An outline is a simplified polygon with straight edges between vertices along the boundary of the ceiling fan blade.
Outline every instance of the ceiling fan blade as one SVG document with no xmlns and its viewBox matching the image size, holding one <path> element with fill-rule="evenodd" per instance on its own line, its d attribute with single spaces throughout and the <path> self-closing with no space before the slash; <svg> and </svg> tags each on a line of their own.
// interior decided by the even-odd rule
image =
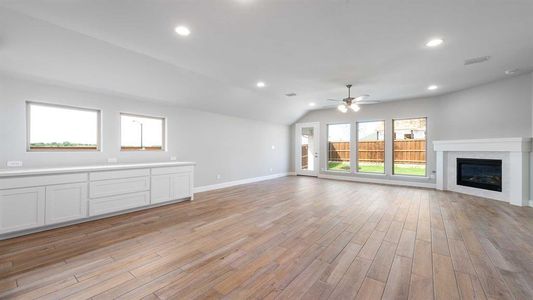
<svg viewBox="0 0 533 300">
<path fill-rule="evenodd" d="M 344 100 L 330 99 L 326 99 L 329 101 L 341 102 Z"/>
<path fill-rule="evenodd" d="M 355 102 L 359 105 L 375 104 L 380 103 L 380 101 L 376 100 L 364 100 L 360 101 Z"/>
<path fill-rule="evenodd" d="M 371 95 L 365 94 L 359 96 L 353 99 L 355 99 L 355 101 L 361 101 L 369 97 Z"/>
</svg>

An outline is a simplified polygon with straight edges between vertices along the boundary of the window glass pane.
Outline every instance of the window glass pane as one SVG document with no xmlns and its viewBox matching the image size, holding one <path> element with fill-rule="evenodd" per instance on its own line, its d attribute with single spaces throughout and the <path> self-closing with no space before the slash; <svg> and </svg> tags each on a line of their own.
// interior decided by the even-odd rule
<svg viewBox="0 0 533 300">
<path fill-rule="evenodd" d="M 121 149 L 126 151 L 131 150 L 163 150 L 164 132 L 164 119 L 129 115 L 122 114 L 121 117 Z"/>
<path fill-rule="evenodd" d="M 312 171 L 315 169 L 314 162 L 314 155 L 315 151 L 314 144 L 314 127 L 306 127 L 301 129 L 301 170 L 307 170 Z"/>
<path fill-rule="evenodd" d="M 394 120 L 394 165 L 393 173 L 400 175 L 426 176 L 426 118 L 417 118 L 415 119 Z"/>
<path fill-rule="evenodd" d="M 328 170 L 343 171 L 350 171 L 350 124 L 332 124 L 328 126 Z"/>
<path fill-rule="evenodd" d="M 384 121 L 373 121 L 371 122 L 363 122 L 357 123 L 358 131 L 357 130 L 358 164 L 358 172 L 373 173 L 384 173 L 384 159 L 385 155 L 384 135 Z"/>
<path fill-rule="evenodd" d="M 30 150 L 98 150 L 98 129 L 99 111 L 73 108 L 43 104 L 32 103 L 28 103 L 29 117 L 29 142 Z"/>
</svg>

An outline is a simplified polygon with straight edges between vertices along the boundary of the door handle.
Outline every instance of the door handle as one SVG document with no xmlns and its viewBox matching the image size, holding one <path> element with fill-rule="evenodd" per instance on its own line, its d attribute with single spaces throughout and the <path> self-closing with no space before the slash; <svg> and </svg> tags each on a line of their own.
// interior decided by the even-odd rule
<svg viewBox="0 0 533 300">
<path fill-rule="evenodd" d="M 314 156 L 316 158 L 318 158 L 318 153 L 315 153 Z"/>
</svg>

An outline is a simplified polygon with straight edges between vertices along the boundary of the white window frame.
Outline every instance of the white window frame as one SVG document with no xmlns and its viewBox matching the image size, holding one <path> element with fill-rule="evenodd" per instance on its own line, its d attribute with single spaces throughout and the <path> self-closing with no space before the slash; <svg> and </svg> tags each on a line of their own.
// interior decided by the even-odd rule
<svg viewBox="0 0 533 300">
<path fill-rule="evenodd" d="M 102 113 L 101 109 L 79 107 L 75 106 L 42 102 L 32 101 L 26 101 L 26 151 L 29 152 L 101 152 L 102 146 L 101 148 L 102 142 L 101 141 L 102 133 L 101 128 L 102 130 Z M 96 149 L 75 149 L 67 147 L 59 148 L 33 149 L 31 147 L 31 105 L 46 106 L 50 107 L 81 111 L 88 111 L 97 113 L 97 141 Z"/>
<path fill-rule="evenodd" d="M 325 162 L 324 160 L 325 166 L 324 171 L 327 172 L 346 174 L 349 174 L 354 172 L 353 158 L 354 152 L 354 145 L 352 140 L 354 135 L 353 129 L 354 130 L 353 126 L 351 122 L 329 122 L 325 124 L 326 126 L 326 134 L 325 138 L 326 142 L 326 149 Z M 329 126 L 331 125 L 350 125 L 350 142 L 349 140 L 350 145 L 349 150 L 350 148 L 350 159 L 349 161 L 350 169 L 346 171 L 340 170 L 333 170 L 328 168 L 329 160 Z"/>
<path fill-rule="evenodd" d="M 159 152 L 157 151 L 163 152 L 167 152 L 167 118 L 162 116 L 157 116 L 147 115 L 132 113 L 121 112 L 119 115 L 119 124 L 120 129 L 119 138 L 119 148 L 121 152 Z M 161 120 L 162 122 L 162 142 L 161 149 L 151 150 L 142 149 L 124 150 L 122 144 L 122 116 L 136 117 L 143 118 Z"/>
<path fill-rule="evenodd" d="M 395 177 L 399 177 L 420 178 L 428 178 L 428 121 L 428 117 L 409 117 L 405 118 L 393 118 L 391 123 L 392 129 L 391 134 L 392 140 L 391 145 L 392 149 L 391 154 L 391 175 Z M 395 173 L 394 168 L 395 162 L 394 157 L 395 127 L 394 125 L 395 121 L 407 120 L 410 120 L 413 119 L 426 119 L 425 138 L 425 155 L 426 159 L 425 166 L 425 174 L 423 175 L 396 174 Z"/>
<path fill-rule="evenodd" d="M 385 175 L 387 174 L 386 165 L 387 158 L 386 151 L 387 148 L 386 145 L 387 132 L 386 127 L 386 120 L 384 119 L 375 119 L 377 120 L 372 120 L 356 121 L 355 124 L 355 147 L 356 151 L 355 156 L 355 173 L 369 175 Z M 359 124 L 362 123 L 370 123 L 372 122 L 383 122 L 384 134 L 383 132 L 384 151 L 383 149 L 384 155 L 384 170 L 382 173 L 372 172 L 360 172 L 359 169 L 359 149 L 358 145 L 359 139 L 358 141 L 359 135 Z"/>
</svg>

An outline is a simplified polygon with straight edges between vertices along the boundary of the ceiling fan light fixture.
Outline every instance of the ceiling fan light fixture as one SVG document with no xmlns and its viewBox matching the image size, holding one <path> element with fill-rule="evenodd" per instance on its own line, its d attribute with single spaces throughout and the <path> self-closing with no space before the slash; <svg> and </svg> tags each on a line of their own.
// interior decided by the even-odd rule
<svg viewBox="0 0 533 300">
<path fill-rule="evenodd" d="M 346 113 L 348 109 L 347 108 L 344 104 L 341 104 L 337 106 L 337 108 L 340 112 L 345 113 Z"/>
<path fill-rule="evenodd" d="M 358 104 L 354 103 L 353 102 L 350 106 L 350 107 L 354 112 L 358 112 L 360 110 L 360 106 Z"/>
</svg>

